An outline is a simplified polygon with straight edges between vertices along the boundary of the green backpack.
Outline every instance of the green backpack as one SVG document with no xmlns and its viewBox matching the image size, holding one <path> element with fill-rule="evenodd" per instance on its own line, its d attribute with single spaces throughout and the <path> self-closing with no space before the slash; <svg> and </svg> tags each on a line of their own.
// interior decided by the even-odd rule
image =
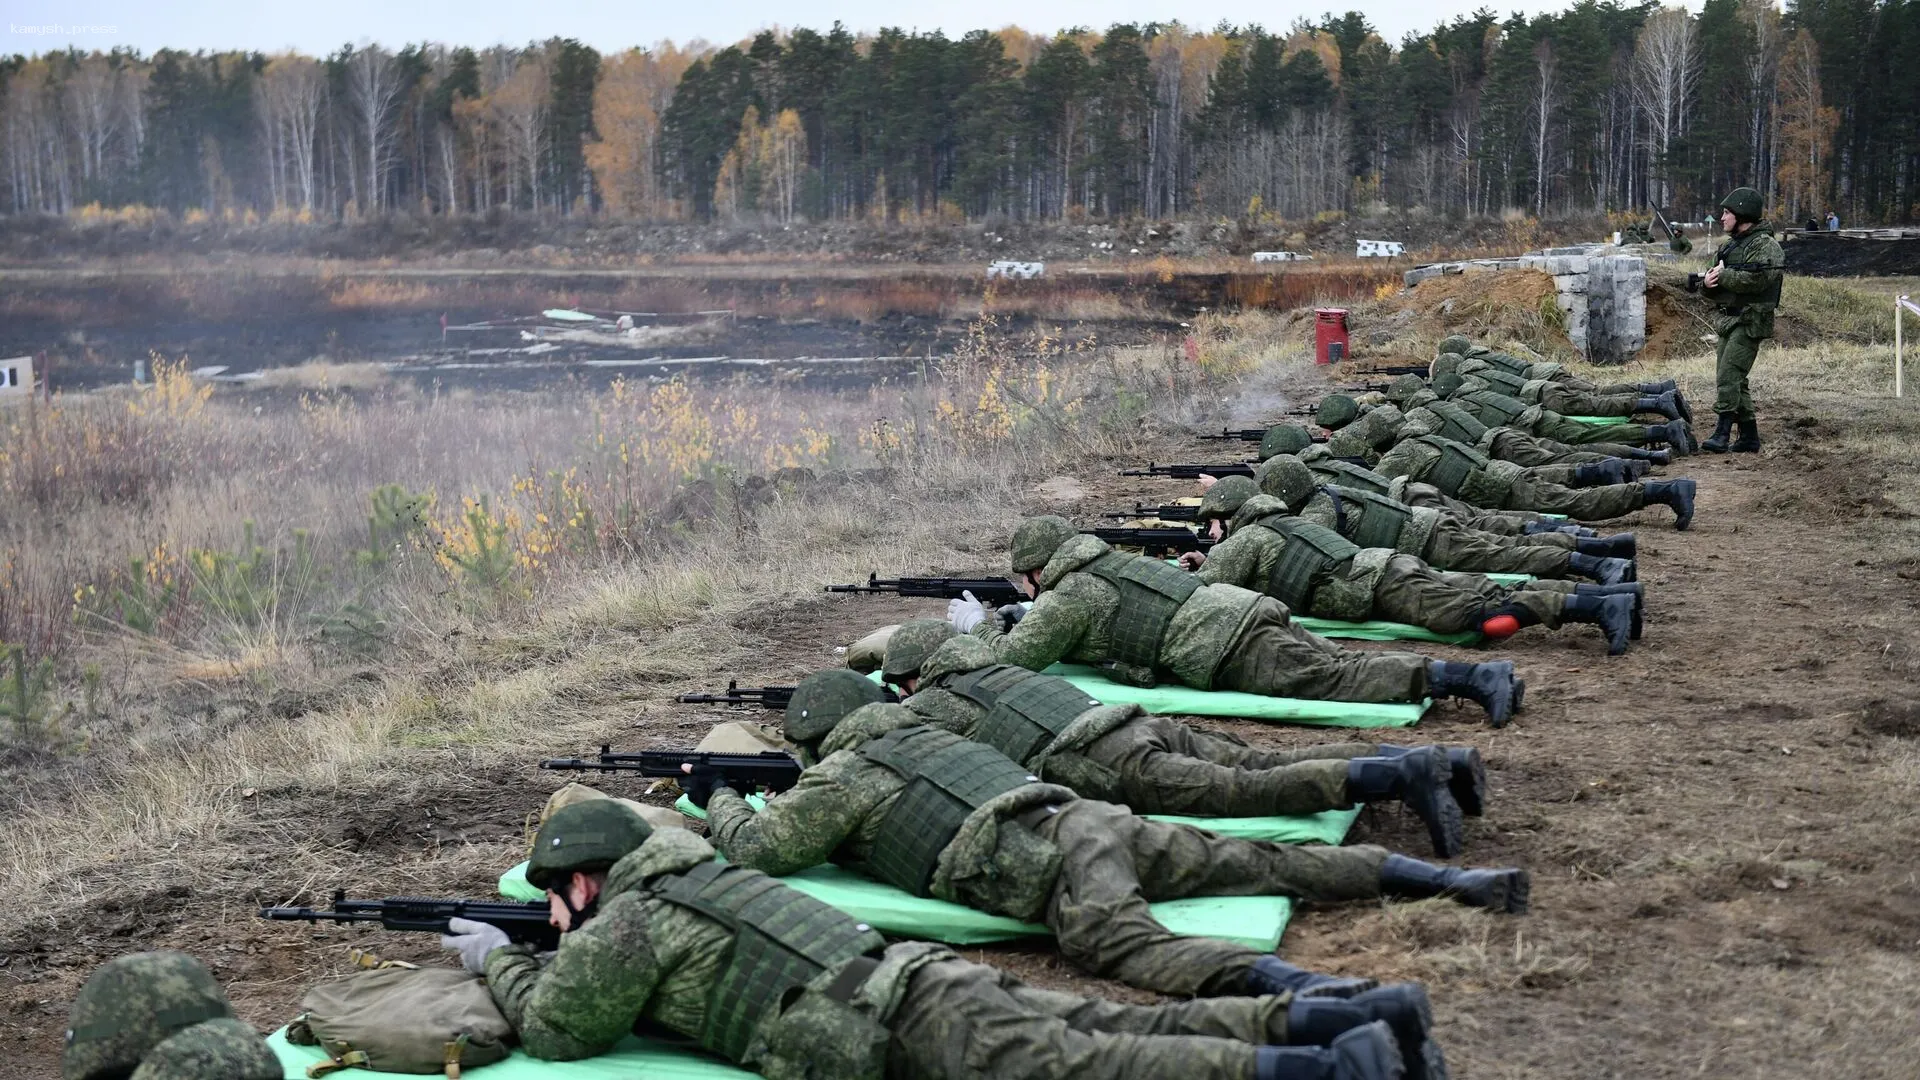
<svg viewBox="0 0 1920 1080">
<path fill-rule="evenodd" d="M 320 1047 L 331 1060 L 313 1065 L 307 1075 L 317 1078 L 342 1069 L 359 1068 L 386 1073 L 439 1074 L 457 1080 L 462 1069 L 496 1063 L 511 1054 L 512 1028 L 494 1003 L 484 978 L 463 971 L 393 965 L 357 972 L 313 986 L 302 999 L 302 1014 L 287 1027 L 288 1042 Z"/>
</svg>

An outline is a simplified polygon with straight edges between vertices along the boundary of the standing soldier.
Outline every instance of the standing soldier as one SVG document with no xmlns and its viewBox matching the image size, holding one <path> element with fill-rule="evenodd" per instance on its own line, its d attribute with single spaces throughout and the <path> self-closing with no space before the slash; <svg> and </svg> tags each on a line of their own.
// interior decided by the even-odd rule
<svg viewBox="0 0 1920 1080">
<path fill-rule="evenodd" d="M 1773 336 L 1774 313 L 1781 296 L 1784 254 L 1769 225 L 1761 221 L 1763 197 L 1751 187 L 1736 188 L 1720 204 L 1721 222 L 1730 239 L 1717 253 L 1715 265 L 1701 278 L 1705 296 L 1719 306 L 1715 410 L 1718 415 L 1715 432 L 1701 446 L 1709 452 L 1757 452 L 1760 447 L 1756 416 L 1747 381 L 1761 341 Z M 1729 446 L 1736 423 L 1739 437 Z"/>
</svg>

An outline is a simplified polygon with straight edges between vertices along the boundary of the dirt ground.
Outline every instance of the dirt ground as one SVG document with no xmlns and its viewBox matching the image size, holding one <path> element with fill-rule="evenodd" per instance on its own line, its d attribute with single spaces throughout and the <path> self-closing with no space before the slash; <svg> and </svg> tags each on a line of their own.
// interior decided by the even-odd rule
<svg viewBox="0 0 1920 1080">
<path fill-rule="evenodd" d="M 1843 404 L 1782 401 L 1763 404 L 1769 444 L 1763 455 L 1688 458 L 1668 472 L 1700 479 L 1699 515 L 1691 532 L 1673 532 L 1665 509 L 1618 523 L 1637 532 L 1648 597 L 1646 637 L 1625 657 L 1607 659 L 1590 630 L 1528 631 L 1500 648 L 1529 679 L 1528 710 L 1507 730 L 1486 730 L 1473 710 L 1441 706 L 1404 739 L 1476 744 L 1486 753 L 1493 792 L 1487 817 L 1469 821 L 1466 863 L 1525 865 L 1534 875 L 1532 914 L 1507 920 L 1435 904 L 1313 910 L 1298 916 L 1281 949 L 1293 961 L 1336 971 L 1426 980 L 1437 1004 L 1437 1033 L 1460 1078 L 1913 1077 L 1920 1054 L 1920 878 L 1914 873 L 1915 783 L 1920 780 L 1920 565 L 1884 531 L 1909 514 L 1884 497 L 1879 471 L 1824 448 L 1846 421 Z M 349 944 L 412 961 L 438 957 L 433 937 L 257 921 L 257 903 L 320 902 L 336 886 L 354 895 L 489 895 L 497 872 L 521 857 L 529 814 L 564 779 L 524 763 L 449 751 L 444 768 L 401 790 L 265 790 L 245 794 L 253 817 L 217 841 L 231 854 L 223 870 L 135 896 L 81 896 L 0 945 L 0 1077 L 54 1076 L 68 1000 L 86 973 L 108 956 L 155 946 L 188 949 L 214 967 L 246 1018 L 266 1029 L 292 1016 L 302 988 L 321 973 L 344 969 Z M 738 628 L 761 662 L 691 682 L 636 685 L 606 718 L 604 737 L 618 745 L 687 745 L 722 714 L 671 704 L 672 694 L 740 681 L 789 684 L 874 624 L 940 611 L 940 602 L 820 596 L 770 608 Z M 1114 477 L 1111 463 L 1091 462 L 1075 477 L 1091 494 L 1072 509 L 1081 515 L 1188 491 L 1190 484 Z M 978 954 L 1042 983 L 1139 999 L 1142 995 L 1073 974 L 1045 949 L 1019 946 Z M 1369 811 L 1352 837 L 1419 853 L 1420 830 L 1396 811 Z M 1253 741 L 1296 744 L 1319 738 L 1313 730 L 1228 724 Z M 939 570 L 993 573 L 999 557 L 983 551 L 979 564 Z M 1218 452 L 1169 443 L 1166 460 Z"/>
</svg>

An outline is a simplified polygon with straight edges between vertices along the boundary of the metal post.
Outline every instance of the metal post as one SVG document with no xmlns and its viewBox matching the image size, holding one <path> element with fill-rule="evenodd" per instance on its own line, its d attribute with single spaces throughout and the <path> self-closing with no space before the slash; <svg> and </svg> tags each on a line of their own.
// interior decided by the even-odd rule
<svg viewBox="0 0 1920 1080">
<path fill-rule="evenodd" d="M 1906 294 L 1896 298 L 1895 355 L 1895 380 L 1896 398 L 1903 398 L 1903 330 L 1904 308 L 1908 301 Z"/>
</svg>

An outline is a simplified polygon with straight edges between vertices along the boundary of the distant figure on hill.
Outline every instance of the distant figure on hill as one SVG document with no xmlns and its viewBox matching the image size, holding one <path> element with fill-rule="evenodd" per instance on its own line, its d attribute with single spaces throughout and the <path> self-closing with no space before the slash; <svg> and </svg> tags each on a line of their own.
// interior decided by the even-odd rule
<svg viewBox="0 0 1920 1080">
<path fill-rule="evenodd" d="M 1826 219 L 1826 229 L 1830 232 L 1836 232 L 1840 230 L 1840 220 L 1835 212 L 1830 210 Z"/>
</svg>

